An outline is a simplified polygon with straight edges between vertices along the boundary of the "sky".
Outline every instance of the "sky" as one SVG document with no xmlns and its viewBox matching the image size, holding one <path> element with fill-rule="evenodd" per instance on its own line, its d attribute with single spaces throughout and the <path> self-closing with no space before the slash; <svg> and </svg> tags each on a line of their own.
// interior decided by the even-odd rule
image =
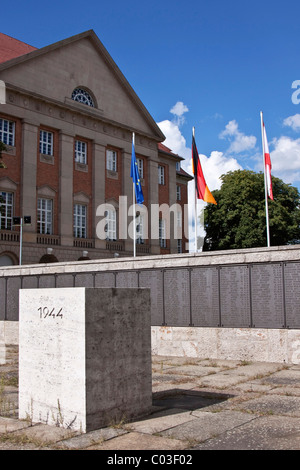
<svg viewBox="0 0 300 470">
<path fill-rule="evenodd" d="M 15 0 L 11 6 L 6 5 L 6 14 L 1 26 L 1 32 L 39 48 L 82 32 L 93 29 L 165 135 L 165 145 L 186 159 L 182 166 L 191 174 L 191 152 L 192 130 L 195 126 L 195 138 L 205 178 L 210 190 L 219 189 L 221 184 L 220 175 L 238 169 L 263 171 L 260 111 L 262 111 L 270 150 L 273 175 L 300 189 L 300 2 L 296 0 L 275 1 L 265 0 L 184 0 L 153 0 L 149 2 L 134 0 L 108 2 L 92 0 L 81 2 L 77 0 L 52 1 L 44 4 L 35 0 Z"/>
</svg>

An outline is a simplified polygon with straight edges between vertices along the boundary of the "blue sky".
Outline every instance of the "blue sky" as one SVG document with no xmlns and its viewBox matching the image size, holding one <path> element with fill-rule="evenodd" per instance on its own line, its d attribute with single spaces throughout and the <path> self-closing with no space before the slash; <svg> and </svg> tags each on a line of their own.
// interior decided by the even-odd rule
<svg viewBox="0 0 300 470">
<path fill-rule="evenodd" d="M 292 89 L 292 84 L 300 78 L 299 58 L 300 46 L 300 2 L 295 0 L 272 2 L 268 0 L 237 1 L 211 0 L 188 0 L 184 1 L 164 0 L 147 2 L 134 0 L 108 2 L 89 0 L 83 2 L 66 0 L 43 3 L 33 0 L 24 1 L 16 0 L 10 6 L 6 6 L 6 14 L 0 30 L 6 34 L 39 48 L 87 30 L 93 29 L 166 136 L 165 144 L 187 159 L 184 167 L 190 172 L 191 138 L 194 125 L 197 146 L 208 185 L 212 191 L 220 186 L 220 174 L 239 168 L 262 170 L 260 111 L 263 110 L 274 175 L 300 188 L 300 103 L 292 103 L 292 96 L 297 97 L 297 89 Z"/>
</svg>

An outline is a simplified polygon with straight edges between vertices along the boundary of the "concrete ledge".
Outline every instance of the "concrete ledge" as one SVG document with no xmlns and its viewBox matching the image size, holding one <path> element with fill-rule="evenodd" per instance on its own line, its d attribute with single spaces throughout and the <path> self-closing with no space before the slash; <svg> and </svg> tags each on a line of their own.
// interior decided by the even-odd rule
<svg viewBox="0 0 300 470">
<path fill-rule="evenodd" d="M 217 265 L 269 262 L 292 261 L 296 261 L 300 260 L 300 249 L 298 244 L 293 246 L 282 246 L 266 248 L 260 248 L 218 251 L 201 253 L 162 255 L 123 258 L 113 259 L 115 258 L 75 262 L 63 262 L 47 264 L 39 264 L 19 266 L 0 267 L 0 278 L 5 277 L 33 275 L 69 273 L 86 273 L 91 272 L 146 269 L 159 268 L 204 266 Z"/>
</svg>

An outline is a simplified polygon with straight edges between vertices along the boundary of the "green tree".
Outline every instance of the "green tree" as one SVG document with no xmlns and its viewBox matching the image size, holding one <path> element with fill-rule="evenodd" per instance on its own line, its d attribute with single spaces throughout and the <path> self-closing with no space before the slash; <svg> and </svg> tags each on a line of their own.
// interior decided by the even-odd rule
<svg viewBox="0 0 300 470">
<path fill-rule="evenodd" d="M 203 251 L 259 247 L 266 246 L 266 222 L 264 174 L 246 170 L 238 170 L 226 174 L 221 177 L 222 185 L 220 189 L 212 192 L 218 205 L 208 204 L 204 213 L 204 226 L 206 233 L 204 242 Z M 300 238 L 300 211 L 299 207 L 300 195 L 298 189 L 287 184 L 278 178 L 272 177 L 274 200 L 268 200 L 270 239 L 271 246 L 284 245 L 297 242 Z"/>
</svg>

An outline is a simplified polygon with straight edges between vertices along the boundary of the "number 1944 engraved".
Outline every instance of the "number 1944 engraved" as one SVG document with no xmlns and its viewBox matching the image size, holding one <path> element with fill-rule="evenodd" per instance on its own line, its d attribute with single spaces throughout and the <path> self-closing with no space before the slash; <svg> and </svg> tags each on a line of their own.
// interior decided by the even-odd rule
<svg viewBox="0 0 300 470">
<path fill-rule="evenodd" d="M 53 308 L 51 309 L 47 307 L 39 307 L 38 310 L 39 314 L 40 312 L 40 317 L 41 319 L 50 318 L 63 318 L 63 314 L 62 312 L 63 308 L 61 308 L 58 310 L 57 308 Z"/>
</svg>

